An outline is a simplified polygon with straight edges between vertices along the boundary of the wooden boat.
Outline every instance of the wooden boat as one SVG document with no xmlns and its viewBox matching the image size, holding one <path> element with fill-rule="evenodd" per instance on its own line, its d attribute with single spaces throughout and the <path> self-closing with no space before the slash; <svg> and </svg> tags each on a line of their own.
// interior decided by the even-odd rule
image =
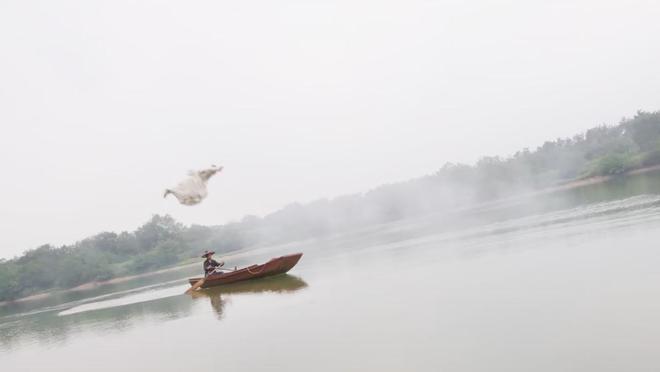
<svg viewBox="0 0 660 372">
<path fill-rule="evenodd" d="M 201 288 L 205 288 L 229 284 L 241 281 L 266 277 L 285 273 L 295 266 L 302 256 L 302 252 L 271 259 L 270 261 L 260 265 L 253 265 L 237 270 L 219 273 L 215 273 L 207 276 L 205 281 Z M 200 276 L 196 278 L 189 278 L 189 283 L 192 286 L 202 279 Z"/>
</svg>

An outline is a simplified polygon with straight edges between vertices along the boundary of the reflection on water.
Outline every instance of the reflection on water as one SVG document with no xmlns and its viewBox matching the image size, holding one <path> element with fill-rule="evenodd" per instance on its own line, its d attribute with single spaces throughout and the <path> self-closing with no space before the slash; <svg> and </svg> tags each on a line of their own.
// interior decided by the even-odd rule
<svg viewBox="0 0 660 372">
<path fill-rule="evenodd" d="M 277 276 L 242 282 L 199 290 L 191 293 L 191 296 L 197 300 L 207 298 L 210 300 L 211 306 L 216 314 L 218 319 L 222 319 L 227 298 L 234 294 L 251 293 L 279 293 L 279 294 L 297 291 L 307 287 L 307 283 L 300 278 L 287 274 Z"/>
</svg>

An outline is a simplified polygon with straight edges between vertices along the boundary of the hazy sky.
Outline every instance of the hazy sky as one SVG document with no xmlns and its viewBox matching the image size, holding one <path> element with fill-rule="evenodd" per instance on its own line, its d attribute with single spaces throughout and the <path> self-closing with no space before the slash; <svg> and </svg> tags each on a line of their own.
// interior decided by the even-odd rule
<svg viewBox="0 0 660 372">
<path fill-rule="evenodd" d="M 638 110 L 660 110 L 660 5 L 655 1 L 336 1 L 120 1 L 58 1 L 0 0 L 0 194 L 4 197 L 0 211 L 0 257 L 8 257 L 44 243 L 67 244 L 101 231 L 133 230 L 155 213 L 168 213 L 185 223 L 220 224 L 250 214 L 263 215 L 294 201 L 306 201 L 360 191 L 433 172 L 446 162 L 474 162 L 481 155 L 506 155 L 560 136 L 569 136 L 597 124 L 614 123 Z M 210 181 L 210 197 L 196 208 L 178 205 L 174 199 L 161 199 L 164 188 L 176 184 L 189 170 L 212 164 L 225 165 L 225 172 Z"/>
</svg>

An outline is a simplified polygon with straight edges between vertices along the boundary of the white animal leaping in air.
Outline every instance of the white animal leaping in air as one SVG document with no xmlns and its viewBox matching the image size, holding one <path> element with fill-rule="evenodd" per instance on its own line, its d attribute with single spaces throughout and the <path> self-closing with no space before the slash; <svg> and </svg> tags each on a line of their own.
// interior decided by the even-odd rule
<svg viewBox="0 0 660 372">
<path fill-rule="evenodd" d="M 210 178 L 217 173 L 223 170 L 223 166 L 217 167 L 213 164 L 211 168 L 197 171 L 191 171 L 188 173 L 189 177 L 181 182 L 175 187 L 171 189 L 166 189 L 163 198 L 167 197 L 169 194 L 173 194 L 181 204 L 190 206 L 200 203 L 208 194 L 207 187 L 207 183 Z"/>
</svg>

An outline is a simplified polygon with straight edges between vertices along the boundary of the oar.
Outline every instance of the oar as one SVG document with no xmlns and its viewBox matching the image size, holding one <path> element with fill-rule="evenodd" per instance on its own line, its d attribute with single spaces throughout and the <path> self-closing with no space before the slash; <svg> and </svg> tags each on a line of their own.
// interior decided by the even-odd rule
<svg viewBox="0 0 660 372">
<path fill-rule="evenodd" d="M 205 282 L 206 277 L 204 277 L 197 282 L 190 288 L 185 292 L 185 294 L 189 294 L 201 287 Z M 237 268 L 231 269 L 216 267 L 214 270 L 214 272 L 218 270 L 233 271 L 237 270 L 235 269 Z M 212 274 L 211 272 L 209 275 Z"/>
<path fill-rule="evenodd" d="M 190 288 L 185 292 L 185 294 L 189 294 L 201 287 L 205 282 L 206 277 L 209 275 L 210 275 L 220 268 L 219 267 L 215 267 L 217 268 L 214 268 L 213 272 L 209 273 L 208 275 L 201 279 L 197 282 Z"/>
<path fill-rule="evenodd" d="M 197 282 L 190 288 L 185 292 L 185 294 L 189 294 L 201 287 L 204 283 L 206 278 L 202 278 Z"/>
</svg>

